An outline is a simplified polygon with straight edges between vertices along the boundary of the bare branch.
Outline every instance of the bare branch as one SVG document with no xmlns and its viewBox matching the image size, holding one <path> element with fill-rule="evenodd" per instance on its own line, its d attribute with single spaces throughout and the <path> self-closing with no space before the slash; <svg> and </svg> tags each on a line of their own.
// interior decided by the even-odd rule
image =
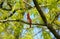
<svg viewBox="0 0 60 39">
<path fill-rule="evenodd" d="M 41 8 L 38 4 L 36 0 L 33 0 L 36 8 L 37 9 L 39 13 L 42 18 L 42 19 L 47 26 L 47 20 L 44 14 L 41 9 Z"/>
<path fill-rule="evenodd" d="M 0 23 L 11 22 L 16 22 L 14 21 L 19 22 L 21 22 L 27 24 L 31 24 L 22 20 L 0 20 Z M 32 25 L 39 25 L 46 26 L 44 24 L 32 23 Z"/>
<path fill-rule="evenodd" d="M 47 21 L 47 20 L 41 9 L 38 4 L 37 0 L 33 0 L 34 3 L 36 8 L 41 16 L 48 29 L 52 32 L 57 39 L 60 39 L 60 36 L 52 26 L 54 26 L 52 24 L 48 24 Z"/>
</svg>

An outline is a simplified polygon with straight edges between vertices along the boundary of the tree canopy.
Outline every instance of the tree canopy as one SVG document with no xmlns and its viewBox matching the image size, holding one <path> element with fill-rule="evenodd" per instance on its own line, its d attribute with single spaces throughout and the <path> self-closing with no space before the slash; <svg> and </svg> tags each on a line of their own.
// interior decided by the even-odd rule
<svg viewBox="0 0 60 39">
<path fill-rule="evenodd" d="M 0 0 L 0 39 L 60 39 L 60 0 Z M 28 13 L 29 15 L 30 16 L 27 15 Z"/>
</svg>

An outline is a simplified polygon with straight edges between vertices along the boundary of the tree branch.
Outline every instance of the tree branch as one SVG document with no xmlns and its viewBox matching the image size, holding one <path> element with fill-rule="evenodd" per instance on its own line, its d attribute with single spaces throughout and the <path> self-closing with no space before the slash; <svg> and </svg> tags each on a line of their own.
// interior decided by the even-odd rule
<svg viewBox="0 0 60 39">
<path fill-rule="evenodd" d="M 31 5 L 24 0 L 22 1 L 29 6 L 31 8 L 36 7 L 34 6 L 32 7 Z M 51 4 L 46 4 L 48 5 L 38 5 L 41 7 L 51 6 L 49 5 Z"/>
<path fill-rule="evenodd" d="M 52 26 L 54 25 L 48 24 L 47 26 L 48 28 L 54 35 L 57 39 L 60 39 L 60 36 Z"/>
<path fill-rule="evenodd" d="M 12 6 L 8 3 L 7 3 L 10 7 L 11 9 L 6 9 L 2 7 L 2 6 L 4 2 L 3 1 L 0 5 L 0 9 L 8 11 L 11 11 L 12 9 Z M 12 12 L 11 13 L 9 16 L 4 18 L 5 19 L 6 19 L 12 16 L 12 15 L 19 9 L 15 10 Z"/>
<path fill-rule="evenodd" d="M 23 1 L 23 2 L 32 8 L 33 8 L 31 5 L 24 0 Z"/>
<path fill-rule="evenodd" d="M 41 16 L 48 29 L 52 32 L 57 39 L 60 39 L 60 35 L 56 32 L 54 28 L 52 26 L 54 25 L 48 24 L 47 25 L 47 20 L 45 16 L 42 11 L 37 2 L 37 0 L 33 0 L 34 3 L 36 8 Z"/>
<path fill-rule="evenodd" d="M 60 0 L 55 1 L 58 2 Z"/>
<path fill-rule="evenodd" d="M 14 15 L 12 14 L 15 14 L 16 10 L 15 10 L 12 12 L 10 11 L 11 14 L 7 17 L 3 18 L 6 19 L 10 17 Z"/>
<path fill-rule="evenodd" d="M 55 17 L 51 23 L 51 24 L 54 23 L 55 20 L 60 14 L 59 12 Z"/>
<path fill-rule="evenodd" d="M 2 7 L 2 6 L 4 2 L 3 1 L 0 5 L 0 9 L 4 10 L 11 11 L 11 9 L 7 9 Z M 7 3 L 10 7 L 11 8 L 12 8 L 10 4 L 8 3 Z"/>
<path fill-rule="evenodd" d="M 41 32 L 43 31 L 41 30 L 39 31 L 35 34 L 34 33 L 33 37 L 37 35 Z"/>
<path fill-rule="evenodd" d="M 47 24 L 47 20 L 44 14 L 41 9 L 36 0 L 33 0 L 36 8 L 37 9 L 39 13 L 42 18 L 42 20 L 43 20 L 45 24 Z"/>
<path fill-rule="evenodd" d="M 0 20 L 0 23 L 11 22 L 15 22 L 16 21 L 17 22 L 21 22 L 29 25 L 31 24 L 22 20 Z M 32 25 L 39 25 L 46 26 L 44 24 L 32 23 Z"/>
<path fill-rule="evenodd" d="M 58 26 L 59 28 L 60 26 L 60 25 L 59 25 L 54 22 L 54 24 Z"/>
</svg>

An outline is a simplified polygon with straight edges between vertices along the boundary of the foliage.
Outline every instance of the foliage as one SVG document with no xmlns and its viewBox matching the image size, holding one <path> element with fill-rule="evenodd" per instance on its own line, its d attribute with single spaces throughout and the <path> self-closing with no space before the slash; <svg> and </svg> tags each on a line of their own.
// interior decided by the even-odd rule
<svg viewBox="0 0 60 39">
<path fill-rule="evenodd" d="M 35 6 L 34 3 L 32 3 L 33 2 L 33 0 L 0 0 L 0 39 L 34 39 L 34 35 L 33 34 L 35 34 L 37 32 L 39 35 L 41 35 L 41 36 L 38 37 L 41 37 L 41 38 L 37 38 L 37 39 L 51 39 L 55 37 L 50 35 L 51 33 L 48 33 L 48 32 L 51 32 L 49 31 L 47 32 L 46 30 L 49 30 L 42 25 L 38 25 L 38 24 L 44 24 L 44 21 L 42 19 L 38 11 Z M 60 1 L 57 1 L 57 0 L 37 0 L 38 3 L 41 8 L 41 9 L 43 12 L 48 22 L 48 23 L 53 24 L 53 26 L 55 30 L 58 30 L 59 29 L 60 32 L 60 20 L 58 18 L 60 18 L 60 16 L 57 16 L 57 15 L 60 12 Z M 29 27 L 29 24 L 26 17 L 26 14 L 29 12 L 30 13 L 30 18 L 32 19 L 32 23 L 33 23 L 32 25 L 32 29 L 27 27 Z M 39 34 L 40 32 L 38 33 L 37 31 L 39 31 L 40 29 L 42 29 L 41 32 L 42 32 L 42 35 L 41 34 Z M 17 21 L 11 21 L 12 22 L 8 21 L 8 20 L 17 20 Z M 3 2 L 3 4 L 1 8 L 1 4 Z M 33 25 L 34 23 L 37 24 L 37 25 Z M 2 22 L 4 20 L 5 22 Z M 37 30 L 34 29 L 37 28 Z M 25 34 L 22 36 L 22 34 Z M 7 20 L 7 22 L 5 20 Z M 23 21 L 21 21 L 22 19 Z M 35 33 L 34 30 L 35 30 Z M 31 7 L 29 8 L 29 7 Z M 52 22 L 52 21 L 54 21 Z M 24 31 L 24 30 L 26 30 Z M 29 31 L 27 32 L 27 31 Z M 37 34 L 36 35 L 37 36 Z M 34 6 L 33 5 L 34 5 Z M 33 7 L 32 6 L 33 6 Z M 56 17 L 57 16 L 57 17 Z M 43 26 L 43 27 L 42 26 Z M 44 28 L 44 29 L 43 28 Z M 24 32 L 24 33 L 23 33 Z M 25 33 L 26 32 L 26 33 Z M 43 38 L 42 38 L 43 37 Z"/>
</svg>

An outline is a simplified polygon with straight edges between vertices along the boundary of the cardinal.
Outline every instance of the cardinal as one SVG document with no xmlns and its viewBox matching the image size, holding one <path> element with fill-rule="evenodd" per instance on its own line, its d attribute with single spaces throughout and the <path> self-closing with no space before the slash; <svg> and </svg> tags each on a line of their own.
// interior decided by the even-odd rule
<svg viewBox="0 0 60 39">
<path fill-rule="evenodd" d="M 30 29 L 31 27 L 32 21 L 30 17 L 30 15 L 31 14 L 27 13 L 27 19 L 30 24 Z"/>
</svg>

